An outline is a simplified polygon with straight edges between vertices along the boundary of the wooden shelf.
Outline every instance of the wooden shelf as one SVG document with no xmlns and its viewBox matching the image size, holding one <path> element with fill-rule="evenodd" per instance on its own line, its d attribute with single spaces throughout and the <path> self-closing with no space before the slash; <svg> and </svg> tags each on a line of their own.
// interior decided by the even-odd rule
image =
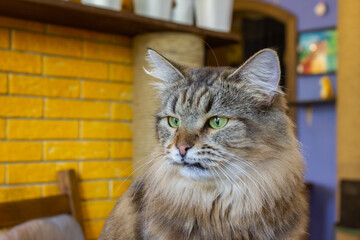
<svg viewBox="0 0 360 240">
<path fill-rule="evenodd" d="M 124 35 L 132 37 L 138 34 L 153 32 L 158 32 L 167 31 L 192 33 L 202 36 L 211 47 L 215 47 L 240 42 L 240 35 L 231 33 L 224 33 L 211 31 L 197 28 L 193 26 L 189 26 L 140 16 L 132 13 L 115 11 L 92 7 L 73 2 L 58 0 L 0 0 L 0 14 L 6 16 L 19 18 L 67 26 L 110 33 Z"/>
<path fill-rule="evenodd" d="M 289 102 L 289 105 L 294 106 L 302 106 L 315 105 L 330 104 L 334 104 L 336 103 L 336 99 L 322 100 L 318 99 L 320 100 L 313 100 L 297 101 L 293 101 Z"/>
</svg>

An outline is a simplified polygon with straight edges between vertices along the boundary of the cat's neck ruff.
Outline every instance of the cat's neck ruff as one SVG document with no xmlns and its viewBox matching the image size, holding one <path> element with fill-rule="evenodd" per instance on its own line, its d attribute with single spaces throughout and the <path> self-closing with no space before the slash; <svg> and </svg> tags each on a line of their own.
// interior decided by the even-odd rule
<svg viewBox="0 0 360 240">
<path fill-rule="evenodd" d="M 279 209 L 286 205 L 292 204 L 293 193 L 288 191 L 287 188 L 291 188 L 301 181 L 301 176 L 297 179 L 290 179 L 289 176 L 293 175 L 289 166 L 284 165 L 282 169 L 277 169 L 278 175 L 271 174 L 278 166 L 274 165 L 272 170 L 270 166 L 262 172 L 264 178 L 263 182 L 258 185 L 244 177 L 242 181 L 238 181 L 236 186 L 226 180 L 214 179 L 208 182 L 195 181 L 184 177 L 179 173 L 178 169 L 171 168 L 167 160 L 157 167 L 157 172 L 148 176 L 150 177 L 145 180 L 147 191 L 144 196 L 145 216 L 158 216 L 159 218 L 172 219 L 173 222 L 185 222 L 189 225 L 183 227 L 191 233 L 192 229 L 196 228 L 195 223 L 200 225 L 208 231 L 215 228 L 222 229 L 231 233 L 232 229 L 247 228 L 253 225 L 264 226 L 259 228 L 271 240 L 274 234 L 263 218 L 264 215 L 276 219 L 278 216 Z M 153 229 L 152 220 L 145 219 L 145 228 Z M 267 185 L 264 181 L 268 181 Z M 282 187 L 286 184 L 286 188 Z"/>
<path fill-rule="evenodd" d="M 224 211 L 220 215 L 227 216 L 230 218 L 238 219 L 247 215 L 263 211 L 265 207 L 272 207 L 278 199 L 286 197 L 286 190 L 281 186 L 285 186 L 284 181 L 287 181 L 286 186 L 297 184 L 298 179 L 288 178 L 293 174 L 290 168 L 292 163 L 289 160 L 289 165 L 283 164 L 281 168 L 275 164 L 267 166 L 266 168 L 257 170 L 257 172 L 248 171 L 246 176 L 242 176 L 237 180 L 224 177 L 223 179 L 210 179 L 206 181 L 197 181 L 185 177 L 179 173 L 179 169 L 173 167 L 166 159 L 154 172 L 154 174 L 149 174 L 146 181 L 149 188 L 148 194 L 145 198 L 151 205 L 153 201 L 161 200 L 162 204 L 168 205 L 168 209 L 172 212 L 177 210 L 180 212 L 188 208 L 206 212 L 212 211 L 215 200 L 220 206 L 218 211 Z M 228 205 L 232 205 L 229 213 Z M 233 213 L 231 209 L 237 209 Z M 275 170 L 278 174 L 274 175 Z M 258 174 L 262 175 L 261 179 Z M 236 182 L 231 182 L 232 179 Z"/>
</svg>

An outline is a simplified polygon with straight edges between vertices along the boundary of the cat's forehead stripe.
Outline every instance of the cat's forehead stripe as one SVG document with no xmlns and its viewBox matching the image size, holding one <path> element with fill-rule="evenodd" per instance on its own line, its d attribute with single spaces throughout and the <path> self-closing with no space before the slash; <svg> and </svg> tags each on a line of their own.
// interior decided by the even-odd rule
<svg viewBox="0 0 360 240">
<path fill-rule="evenodd" d="M 174 95 L 171 103 L 172 109 L 172 110 L 175 114 L 176 110 L 176 108 L 179 97 L 180 96 L 176 95 L 175 96 Z"/>
<path fill-rule="evenodd" d="M 193 86 L 186 87 L 188 88 L 174 90 L 174 92 L 169 93 L 167 98 L 163 101 L 165 101 L 166 108 L 170 110 L 175 114 L 180 114 L 186 112 L 190 112 L 194 113 L 195 112 L 199 113 L 204 114 L 208 113 L 212 108 L 213 102 L 213 97 L 210 90 L 207 86 L 203 86 L 200 88 L 196 88 Z"/>
<path fill-rule="evenodd" d="M 187 87 L 184 92 L 182 94 L 182 104 L 185 104 L 187 99 L 187 95 L 188 89 Z"/>
<path fill-rule="evenodd" d="M 199 93 L 198 96 L 195 98 L 197 98 L 196 105 L 199 105 L 201 101 L 204 96 L 204 95 L 208 93 L 208 90 L 207 89 L 203 87 L 202 89 L 197 92 Z"/>
<path fill-rule="evenodd" d="M 212 108 L 213 104 L 213 96 L 210 96 L 208 99 L 207 104 L 203 106 L 205 106 L 204 111 L 205 114 L 210 112 Z"/>
<path fill-rule="evenodd" d="M 182 83 L 182 84 L 175 87 L 169 90 L 166 94 L 167 98 L 163 99 L 163 102 L 167 109 L 175 114 L 182 114 L 186 112 L 192 113 L 205 114 L 210 112 L 213 108 L 214 101 L 215 96 L 213 95 L 216 91 L 214 91 L 214 84 L 217 79 L 219 79 L 221 73 L 225 69 L 215 68 L 194 68 L 189 72 L 187 77 L 188 81 Z"/>
</svg>

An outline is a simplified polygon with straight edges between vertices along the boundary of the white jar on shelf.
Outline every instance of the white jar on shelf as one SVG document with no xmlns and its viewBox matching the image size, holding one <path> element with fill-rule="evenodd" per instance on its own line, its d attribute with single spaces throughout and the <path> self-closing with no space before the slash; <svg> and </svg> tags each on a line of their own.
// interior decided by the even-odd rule
<svg viewBox="0 0 360 240">
<path fill-rule="evenodd" d="M 193 25 L 194 15 L 194 0 L 174 0 L 175 4 L 174 8 L 172 9 L 171 20 L 174 22 L 181 24 L 189 25 Z"/>
<path fill-rule="evenodd" d="M 197 27 L 211 30 L 215 31 L 226 32 L 230 32 L 231 28 L 232 19 L 233 5 L 233 0 L 195 0 L 195 4 L 196 24 Z"/>
<path fill-rule="evenodd" d="M 173 0 L 133 0 L 135 12 L 136 14 L 148 17 L 153 18 L 164 20 L 170 20 L 171 15 L 171 11 Z"/>
<path fill-rule="evenodd" d="M 81 3 L 85 5 L 88 5 L 96 7 L 108 9 L 118 11 L 120 11 L 122 6 L 122 0 L 81 0 Z"/>
</svg>

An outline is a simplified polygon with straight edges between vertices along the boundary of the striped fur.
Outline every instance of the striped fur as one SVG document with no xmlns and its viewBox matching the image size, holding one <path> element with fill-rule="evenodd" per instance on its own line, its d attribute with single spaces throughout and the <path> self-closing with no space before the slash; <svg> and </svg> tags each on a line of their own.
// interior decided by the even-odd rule
<svg viewBox="0 0 360 240">
<path fill-rule="evenodd" d="M 292 240 L 303 239 L 306 234 L 308 208 L 303 180 L 303 162 L 293 130 L 293 126 L 286 114 L 286 102 L 277 85 L 280 75 L 280 70 L 276 53 L 267 49 L 257 54 L 238 69 L 226 68 L 193 68 L 176 65 L 152 50 L 149 50 L 150 58 L 156 58 L 158 69 L 148 71 L 162 77 L 158 85 L 162 102 L 156 117 L 156 130 L 159 146 L 147 164 L 148 169 L 144 176 L 135 181 L 118 202 L 108 219 L 99 239 L 104 240 L 127 239 L 229 239 L 255 240 L 280 239 Z M 224 128 L 216 130 L 209 127 L 208 120 L 214 116 L 228 117 L 229 121 Z M 192 146 L 182 159 L 176 146 L 180 141 Z M 180 119 L 180 128 L 170 127 L 167 119 L 169 115 Z M 184 161 L 191 164 L 199 164 L 202 168 L 185 168 Z M 159 73 L 164 67 L 171 77 Z"/>
</svg>

